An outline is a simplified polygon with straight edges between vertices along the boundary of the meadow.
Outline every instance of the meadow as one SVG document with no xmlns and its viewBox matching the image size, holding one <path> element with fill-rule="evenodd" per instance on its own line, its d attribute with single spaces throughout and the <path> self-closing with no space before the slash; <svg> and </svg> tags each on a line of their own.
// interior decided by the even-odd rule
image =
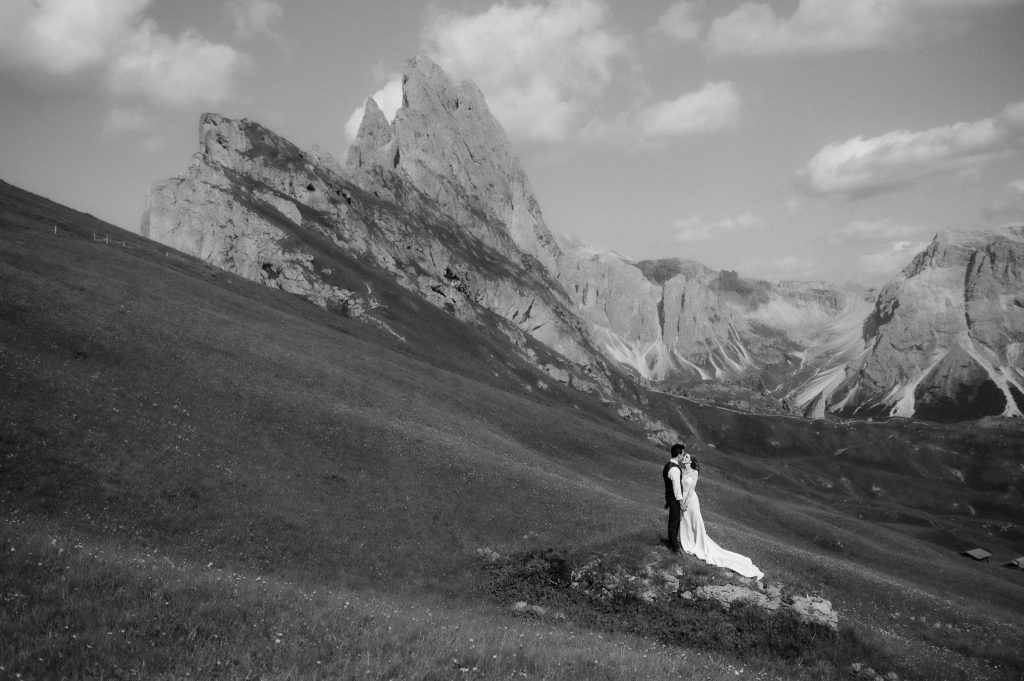
<svg viewBox="0 0 1024 681">
<path fill-rule="evenodd" d="M 772 582 L 831 599 L 841 617 L 835 634 L 739 608 L 728 611 L 670 600 L 594 599 L 567 586 L 563 573 L 597 556 L 626 565 L 662 549 L 661 467 L 667 454 L 607 403 L 562 385 L 515 356 L 496 326 L 468 327 L 399 289 L 358 262 L 333 262 L 387 303 L 374 313 L 400 336 L 246 281 L 62 206 L 2 184 L 0 209 L 0 679 L 383 679 L 866 678 L 865 668 L 907 679 L 1017 679 L 1024 673 L 1024 574 L 1000 565 L 1024 552 L 1021 452 L 1024 438 L 1017 424 L 834 423 L 742 414 L 664 394 L 643 395 L 652 413 L 676 426 L 702 457 L 701 500 L 710 533 L 723 545 L 751 556 Z M 959 554 L 980 544 L 997 554 L 985 564 Z M 720 578 L 685 557 L 679 563 L 688 575 Z M 544 605 L 543 613 L 513 609 L 518 600 Z M 480 561 L 481 548 L 501 556 L 496 564 Z"/>
</svg>

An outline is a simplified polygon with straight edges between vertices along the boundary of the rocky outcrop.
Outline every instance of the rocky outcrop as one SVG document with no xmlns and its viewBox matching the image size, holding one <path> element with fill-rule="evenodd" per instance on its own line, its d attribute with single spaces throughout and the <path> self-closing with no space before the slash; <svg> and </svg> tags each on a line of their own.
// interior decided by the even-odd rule
<svg viewBox="0 0 1024 681">
<path fill-rule="evenodd" d="M 642 569 L 638 571 L 628 569 L 617 561 L 608 561 L 601 556 L 596 556 L 571 572 L 571 588 L 601 598 L 611 599 L 625 596 L 651 602 L 661 600 L 704 600 L 713 601 L 726 610 L 741 603 L 754 606 L 770 612 L 790 613 L 800 621 L 838 630 L 838 614 L 829 600 L 817 594 L 802 593 L 783 583 L 764 585 L 737 576 L 727 570 L 716 569 L 708 575 L 694 576 L 673 557 L 668 559 L 653 551 L 644 559 Z"/>
<path fill-rule="evenodd" d="M 574 317 L 553 296 L 546 282 L 539 282 L 530 269 L 481 244 L 432 201 L 394 173 L 388 175 L 386 184 L 371 192 L 256 123 L 206 113 L 200 123 L 200 150 L 193 158 L 187 175 L 154 184 L 142 224 L 143 234 L 239 274 L 311 298 L 314 302 L 346 304 L 351 309 L 372 309 L 372 301 L 347 303 L 357 296 L 350 289 L 331 284 L 331 273 L 316 267 L 317 255 L 336 250 L 373 266 L 464 321 L 482 321 L 481 311 L 495 312 L 521 332 L 530 335 L 577 364 L 588 365 L 601 360 L 588 344 Z M 592 372 L 586 380 L 591 387 L 604 382 L 600 372 Z M 500 225 L 489 228 L 500 235 Z"/>
<path fill-rule="evenodd" d="M 781 585 L 775 584 L 761 590 L 738 585 L 727 584 L 723 585 L 707 585 L 699 587 L 690 592 L 684 592 L 683 598 L 690 598 L 714 600 L 727 609 L 735 603 L 748 603 L 769 611 L 790 610 L 800 621 L 821 625 L 834 630 L 838 630 L 838 614 L 829 600 L 817 595 L 793 593 L 785 594 Z"/>
<path fill-rule="evenodd" d="M 220 137 L 215 131 L 227 132 L 246 151 L 251 149 L 248 138 L 240 134 L 240 127 L 217 117 L 208 116 L 203 119 L 204 140 L 203 151 L 195 157 L 186 176 L 158 182 L 151 188 L 141 226 L 141 234 L 202 259 L 218 267 L 276 288 L 305 297 L 320 306 L 362 310 L 373 306 L 373 301 L 352 291 L 331 283 L 329 273 L 318 267 L 312 253 L 287 246 L 295 231 L 303 222 L 302 203 L 267 186 L 247 187 L 238 181 L 227 137 Z M 223 163 L 211 162 L 218 157 Z"/>
</svg>

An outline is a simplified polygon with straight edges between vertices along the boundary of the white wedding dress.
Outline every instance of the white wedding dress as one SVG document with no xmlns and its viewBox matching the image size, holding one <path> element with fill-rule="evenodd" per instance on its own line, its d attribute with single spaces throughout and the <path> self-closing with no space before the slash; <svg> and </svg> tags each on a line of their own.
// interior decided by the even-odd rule
<svg viewBox="0 0 1024 681">
<path fill-rule="evenodd" d="M 702 560 L 711 565 L 729 569 L 743 576 L 760 580 L 764 575 L 748 557 L 725 550 L 707 535 L 700 509 L 699 501 L 695 488 L 699 472 L 691 469 L 684 469 L 681 476 L 681 485 L 684 499 L 688 499 L 686 509 L 682 516 L 680 524 L 680 543 L 684 551 Z"/>
</svg>

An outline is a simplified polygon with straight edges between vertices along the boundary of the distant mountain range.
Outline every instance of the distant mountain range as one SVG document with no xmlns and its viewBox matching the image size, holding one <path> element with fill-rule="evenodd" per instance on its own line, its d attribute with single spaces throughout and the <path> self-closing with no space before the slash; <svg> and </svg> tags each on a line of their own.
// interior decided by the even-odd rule
<svg viewBox="0 0 1024 681">
<path fill-rule="evenodd" d="M 907 417 L 952 421 L 995 415 L 1020 417 L 1024 408 L 1024 226 L 988 232 L 941 234 L 880 292 L 819 282 L 765 282 L 679 260 L 636 261 L 558 236 L 549 229 L 508 138 L 474 83 L 455 84 L 433 61 L 420 57 L 408 62 L 403 81 L 403 105 L 390 122 L 370 98 L 345 167 L 318 149 L 305 152 L 256 123 L 205 113 L 200 122 L 200 147 L 185 175 L 154 184 L 142 222 L 142 234 L 235 273 L 304 296 L 319 305 L 386 327 L 373 310 L 380 303 L 356 271 L 342 272 L 324 265 L 323 253 L 342 251 L 469 324 L 500 324 L 515 351 L 562 382 L 619 403 L 621 391 L 613 377 L 624 370 L 640 383 L 672 388 L 709 382 L 758 390 L 792 412 L 810 416 Z"/>
</svg>

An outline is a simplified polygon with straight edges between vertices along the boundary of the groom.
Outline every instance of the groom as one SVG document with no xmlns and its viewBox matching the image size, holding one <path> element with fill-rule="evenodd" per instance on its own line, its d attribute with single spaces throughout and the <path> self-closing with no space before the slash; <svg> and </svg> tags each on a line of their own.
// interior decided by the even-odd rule
<svg viewBox="0 0 1024 681">
<path fill-rule="evenodd" d="M 679 534 L 681 515 L 681 504 L 682 496 L 680 459 L 685 452 L 685 444 L 677 443 L 672 445 L 670 452 L 671 457 L 662 470 L 665 489 L 665 508 L 669 509 L 668 524 L 668 537 L 669 545 L 674 553 L 679 553 L 681 549 Z"/>
</svg>

